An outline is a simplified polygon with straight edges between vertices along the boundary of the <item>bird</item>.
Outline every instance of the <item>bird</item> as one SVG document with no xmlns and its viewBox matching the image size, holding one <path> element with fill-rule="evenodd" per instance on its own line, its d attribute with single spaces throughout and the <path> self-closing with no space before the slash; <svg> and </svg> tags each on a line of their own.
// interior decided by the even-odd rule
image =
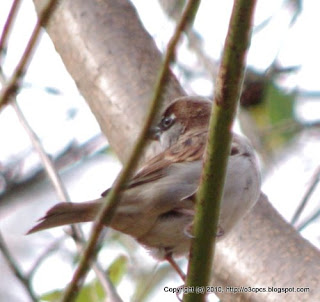
<svg viewBox="0 0 320 302">
<path fill-rule="evenodd" d="M 192 237 L 192 226 L 195 213 L 196 195 L 200 181 L 208 133 L 208 126 L 211 112 L 212 102 L 202 97 L 195 97 L 188 96 L 175 99 L 165 109 L 158 124 L 151 128 L 149 133 L 150 139 L 160 141 L 162 151 L 147 161 L 134 175 L 123 190 L 117 209 L 110 223 L 106 226 L 131 236 L 146 248 L 156 259 L 163 260 L 167 259 L 183 278 L 183 274 L 172 258 L 188 254 Z M 225 183 L 220 212 L 218 237 L 224 238 L 250 210 L 259 198 L 260 194 L 261 181 L 260 172 L 255 152 L 249 141 L 243 136 L 233 133 L 231 147 L 227 166 Z M 97 200 L 78 203 L 59 203 L 49 210 L 28 233 L 29 234 L 54 227 L 77 223 L 93 221 L 96 216 L 105 197 L 111 189 L 107 189 Z"/>
</svg>

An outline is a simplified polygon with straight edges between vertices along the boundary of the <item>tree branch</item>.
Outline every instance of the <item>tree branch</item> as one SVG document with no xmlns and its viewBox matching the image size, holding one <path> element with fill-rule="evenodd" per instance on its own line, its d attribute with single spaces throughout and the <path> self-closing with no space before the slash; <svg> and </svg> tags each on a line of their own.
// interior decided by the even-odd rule
<svg viewBox="0 0 320 302">
<path fill-rule="evenodd" d="M 25 74 L 32 57 L 41 33 L 41 27 L 46 25 L 57 4 L 58 0 L 50 0 L 44 8 L 39 15 L 36 26 L 35 26 L 26 48 L 13 74 L 7 83 L 5 87 L 1 90 L 0 99 L 0 110 L 9 102 L 11 97 L 15 97 L 18 90 L 20 88 L 21 82 Z"/>
<path fill-rule="evenodd" d="M 41 159 L 42 164 L 46 172 L 48 177 L 52 184 L 60 201 L 65 202 L 71 202 L 69 195 L 62 181 L 60 176 L 55 167 L 51 159 L 47 154 L 42 146 L 41 142 L 28 123 L 18 105 L 15 99 L 11 104 L 15 111 L 33 146 Z M 121 298 L 115 289 L 112 283 L 97 262 L 92 264 L 93 269 L 110 301 L 115 302 L 122 302 Z M 75 243 L 78 249 L 79 253 L 82 253 L 85 244 L 84 241 L 84 236 L 82 231 L 79 225 L 70 225 L 71 232 L 71 236 Z"/>
<path fill-rule="evenodd" d="M 240 95 L 245 65 L 245 58 L 251 35 L 251 26 L 256 0 L 235 0 L 222 58 L 222 62 L 219 69 L 209 128 L 207 148 L 202 176 L 200 186 L 197 194 L 196 213 L 194 224 L 194 234 L 195 238 L 192 241 L 189 261 L 188 272 L 186 283 L 187 287 L 205 287 L 209 284 L 220 211 L 220 206 L 223 193 L 227 163 L 230 152 L 230 147 L 232 135 L 231 131 Z M 206 293 L 194 291 L 184 295 L 184 301 L 204 301 Z"/>
<path fill-rule="evenodd" d="M 1 251 L 3 255 L 5 260 L 9 266 L 11 270 L 21 283 L 30 297 L 31 301 L 37 302 L 39 300 L 38 299 L 30 283 L 30 278 L 24 274 L 21 270 L 19 266 L 12 256 L 2 236 L 1 231 L 0 234 L 0 251 Z"/>
<path fill-rule="evenodd" d="M 2 65 L 3 58 L 7 51 L 7 43 L 12 27 L 13 23 L 14 24 L 16 16 L 19 10 L 21 4 L 21 0 L 14 0 L 4 26 L 3 29 L 0 40 L 0 68 L 2 68 L 3 63 Z"/>
<path fill-rule="evenodd" d="M 75 80 L 81 93 L 83 94 L 115 151 L 122 161 L 127 159 L 142 123 L 161 61 L 161 57 L 152 39 L 139 22 L 137 14 L 127 0 L 82 1 L 64 0 L 60 4 L 48 27 L 49 34 L 69 71 Z M 281 294 L 274 292 L 261 293 L 247 292 L 236 295 L 226 292 L 217 294 L 224 301 L 246 300 L 257 301 L 275 301 L 280 299 L 284 301 L 320 301 L 320 290 L 318 283 L 320 272 L 320 252 L 304 239 L 289 225 L 281 217 L 268 202 L 265 196 L 261 195 L 260 201 L 230 235 L 216 246 L 214 265 L 215 270 L 213 285 L 230 286 L 272 286 L 276 287 L 297 286 L 310 288 L 309 293 L 299 293 Z M 164 98 L 167 103 L 185 93 L 172 74 L 166 85 Z M 41 7 L 42 0 L 35 0 L 37 10 Z M 150 149 L 150 153 L 157 151 Z"/>
<path fill-rule="evenodd" d="M 52 161 L 45 151 L 39 139 L 30 126 L 18 105 L 15 97 L 11 96 L 11 104 L 21 124 L 29 137 L 34 148 L 37 152 L 40 158 L 47 175 L 55 190 L 60 201 L 71 202 L 67 191 Z M 102 269 L 98 263 L 93 263 L 93 268 L 101 284 L 109 298 L 113 302 L 120 302 L 122 301 L 108 277 L 104 273 Z M 12 259 L 7 256 L 8 252 L 0 233 L 0 249 L 1 249 L 11 265 L 10 266 L 18 278 L 28 290 L 32 290 L 30 282 L 33 272 L 27 277 L 23 278 L 17 267 L 14 263 Z M 80 227 L 72 225 L 71 228 L 71 235 L 76 244 L 77 248 L 81 253 L 84 243 L 84 237 Z M 6 78 L 0 69 L 0 83 L 4 85 L 6 84 Z M 30 291 L 28 295 L 32 296 L 34 292 Z"/>
<path fill-rule="evenodd" d="M 74 301 L 82 285 L 92 260 L 95 255 L 96 246 L 101 232 L 104 226 L 110 222 L 114 214 L 118 204 L 121 199 L 121 192 L 137 167 L 140 157 L 145 146 L 148 134 L 162 101 L 163 97 L 162 92 L 170 74 L 169 65 L 174 59 L 176 48 L 181 35 L 188 25 L 192 23 L 199 5 L 199 1 L 189 0 L 173 35 L 168 44 L 167 51 L 156 82 L 153 96 L 151 100 L 150 107 L 143 127 L 139 135 L 138 139 L 130 156 L 116 180 L 107 196 L 96 217 L 94 223 L 88 242 L 84 250 L 77 268 L 74 274 L 71 282 L 63 295 L 62 302 L 67 302 Z"/>
<path fill-rule="evenodd" d="M 63 0 L 52 17 L 48 28 L 49 34 L 62 58 L 66 67 L 76 83 L 80 91 L 85 98 L 114 151 L 123 163 L 127 160 L 138 135 L 138 131 L 142 128 L 147 109 L 150 103 L 157 78 L 163 59 L 152 38 L 144 29 L 135 10 L 129 1 L 125 0 L 110 1 Z M 163 93 L 164 105 L 172 100 L 186 94 L 170 71 Z M 38 12 L 40 13 L 44 0 L 34 0 Z M 158 144 L 154 144 L 152 149 L 159 148 Z"/>
</svg>

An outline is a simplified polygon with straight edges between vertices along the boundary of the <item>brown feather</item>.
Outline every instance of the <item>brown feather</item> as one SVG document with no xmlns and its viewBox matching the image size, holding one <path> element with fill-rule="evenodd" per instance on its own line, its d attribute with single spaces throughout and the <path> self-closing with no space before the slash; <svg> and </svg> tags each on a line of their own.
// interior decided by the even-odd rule
<svg viewBox="0 0 320 302">
<path fill-rule="evenodd" d="M 172 103 L 163 114 L 163 116 L 169 116 L 173 113 L 178 121 L 185 126 L 185 133 L 191 132 L 196 129 L 199 128 L 203 129 L 208 127 L 211 111 L 212 103 L 206 99 L 198 97 L 194 98 L 187 97 L 185 98 L 180 98 L 179 100 Z M 192 101 L 189 100 L 192 99 Z"/>
<path fill-rule="evenodd" d="M 162 152 L 146 162 L 144 166 L 138 171 L 130 182 L 127 188 L 132 188 L 138 185 L 153 181 L 161 178 L 163 174 L 161 172 L 174 163 L 182 162 L 186 162 L 194 161 L 202 159 L 206 143 L 206 139 L 208 133 L 206 129 L 200 129 L 197 131 L 193 131 L 188 135 L 182 137 L 173 145 L 168 149 Z"/>
<path fill-rule="evenodd" d="M 65 202 L 59 203 L 52 208 L 47 212 L 45 216 L 39 219 L 39 223 L 26 233 L 29 234 L 37 232 L 46 229 L 64 225 L 84 222 L 88 222 L 93 220 L 101 204 L 101 203 L 94 201 L 93 202 L 73 203 L 69 203 Z"/>
</svg>

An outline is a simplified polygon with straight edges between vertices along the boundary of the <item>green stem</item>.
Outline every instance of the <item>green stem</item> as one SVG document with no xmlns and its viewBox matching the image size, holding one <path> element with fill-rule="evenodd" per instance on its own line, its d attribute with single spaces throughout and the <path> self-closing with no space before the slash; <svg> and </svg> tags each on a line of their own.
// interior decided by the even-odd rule
<svg viewBox="0 0 320 302">
<path fill-rule="evenodd" d="M 190 287 L 194 287 L 195 291 L 184 295 L 184 302 L 205 301 L 205 288 L 209 284 L 213 260 L 220 208 L 220 204 L 223 192 L 226 170 L 232 135 L 231 131 L 234 118 L 236 113 L 238 101 L 240 95 L 245 64 L 245 59 L 251 35 L 251 26 L 255 4 L 256 0 L 235 0 L 226 40 L 221 64 L 216 83 L 215 95 L 209 129 L 208 144 L 200 187 L 197 196 L 196 216 L 194 223 L 194 233 L 195 237 L 192 241 L 191 247 L 186 286 Z M 204 294 L 198 294 L 196 291 L 197 287 L 204 290 Z"/>
</svg>

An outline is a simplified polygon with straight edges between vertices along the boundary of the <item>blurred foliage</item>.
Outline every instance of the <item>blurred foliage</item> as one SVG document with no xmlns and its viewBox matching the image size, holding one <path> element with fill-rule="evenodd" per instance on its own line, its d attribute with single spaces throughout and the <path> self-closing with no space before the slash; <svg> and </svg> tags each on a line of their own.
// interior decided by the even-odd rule
<svg viewBox="0 0 320 302">
<path fill-rule="evenodd" d="M 297 132 L 302 130 L 306 125 L 296 120 L 295 113 L 296 100 L 297 96 L 294 92 L 289 92 L 277 84 L 276 71 L 273 77 L 269 71 L 260 74 L 248 68 L 241 98 L 241 109 L 247 113 L 252 121 L 249 125 L 256 136 L 256 142 L 261 143 L 262 147 L 254 146 L 260 153 L 269 152 L 265 158 L 269 157 L 272 152 L 285 146 L 294 136 Z M 138 244 L 127 236 L 108 230 L 110 237 L 102 243 L 108 245 L 113 240 L 127 252 L 128 256 L 121 255 L 116 258 L 108 268 L 106 273 L 115 286 L 119 285 L 125 275 L 133 282 L 134 292 L 132 300 L 137 302 L 150 301 L 152 294 L 159 290 L 162 284 L 171 282 L 170 277 L 176 277 L 168 263 L 159 264 L 152 270 L 139 253 Z M 214 82 L 214 76 L 219 64 L 218 59 L 213 59 L 205 50 L 203 38 L 200 33 L 190 31 L 186 34 L 189 40 L 189 47 L 198 60 L 199 64 L 190 62 L 190 67 L 186 62 L 178 61 L 176 65 L 181 73 L 188 79 L 187 83 L 200 78 L 211 76 L 213 77 L 205 80 Z M 75 160 L 82 160 L 86 157 L 99 153 L 111 154 L 116 157 L 111 148 L 98 138 L 92 142 L 69 144 L 55 160 L 58 167 L 63 168 L 74 163 Z M 8 168 L 2 163 L 0 172 L 6 183 L 5 189 L 19 191 L 22 187 L 21 177 L 17 181 L 8 177 L 17 176 L 17 172 L 24 171 L 25 163 L 23 158 L 20 162 L 15 162 Z M 85 284 L 76 301 L 104 301 L 106 297 L 100 282 L 95 279 Z M 171 19 L 178 20 L 185 0 L 172 1 L 168 0 L 159 0 L 160 5 Z M 302 11 L 302 0 L 286 0 L 286 5 L 292 12 L 291 26 Z M 64 290 L 54 290 L 43 295 L 40 300 L 49 301 L 58 301 L 61 297 Z M 52 86 L 46 86 L 42 89 L 49 94 L 57 96 L 64 95 L 64 91 Z M 68 119 L 74 119 L 78 113 L 77 109 L 71 106 L 66 115 Z M 269 26 L 272 16 L 260 25 L 260 31 Z M 33 182 L 43 178 L 43 171 L 33 175 Z M 37 85 L 25 83 L 24 88 L 30 88 L 37 89 Z M 245 134 L 255 143 L 255 139 L 246 132 Z M 22 185 L 31 185 L 31 181 L 27 181 Z M 320 210 L 314 214 L 320 216 Z M 281 69 L 279 73 L 283 74 Z M 129 269 L 129 260 L 131 265 Z"/>
<path fill-rule="evenodd" d="M 105 292 L 100 283 L 97 279 L 96 279 L 83 286 L 75 302 L 85 302 L 92 301 L 101 302 L 105 300 L 106 296 L 105 297 Z M 107 271 L 111 281 L 115 286 L 119 284 L 123 277 L 127 272 L 128 260 L 126 256 L 122 255 L 115 259 L 109 267 Z M 41 299 L 45 301 L 55 302 L 60 300 L 63 294 L 64 290 L 56 290 L 45 294 L 41 296 Z"/>
<path fill-rule="evenodd" d="M 160 266 L 155 268 L 153 274 L 150 274 L 150 272 L 146 272 L 145 274 L 141 274 L 136 280 L 135 291 L 132 301 L 136 302 L 140 302 L 147 301 L 148 299 L 154 291 L 158 289 L 160 284 L 165 280 L 168 278 L 168 274 L 173 271 L 172 270 L 172 269 L 168 263 L 165 263 Z"/>
<path fill-rule="evenodd" d="M 122 255 L 119 256 L 119 257 L 114 260 L 114 261 L 110 266 L 108 270 L 109 277 L 112 282 L 115 286 L 119 284 L 123 277 L 126 273 L 128 269 L 128 259 L 126 256 Z"/>
<path fill-rule="evenodd" d="M 294 133 L 293 131 L 274 131 L 280 125 L 289 124 L 295 121 L 294 110 L 296 97 L 295 93 L 288 93 L 282 88 L 278 86 L 272 81 L 268 81 L 263 89 L 264 91 L 262 95 L 263 100 L 253 106 L 251 106 L 243 110 L 248 110 L 255 123 L 253 125 L 257 128 L 257 132 L 261 134 L 260 137 L 266 148 L 272 150 L 280 148 L 289 141 L 293 137 Z"/>
<path fill-rule="evenodd" d="M 82 302 L 95 301 L 99 302 L 100 301 L 104 301 L 105 297 L 105 294 L 103 289 L 99 281 L 95 280 L 91 282 L 82 287 L 82 288 L 76 300 L 76 302 Z M 41 300 L 53 302 L 59 301 L 61 298 L 63 294 L 64 290 L 57 290 L 45 294 L 41 296 Z"/>
</svg>

